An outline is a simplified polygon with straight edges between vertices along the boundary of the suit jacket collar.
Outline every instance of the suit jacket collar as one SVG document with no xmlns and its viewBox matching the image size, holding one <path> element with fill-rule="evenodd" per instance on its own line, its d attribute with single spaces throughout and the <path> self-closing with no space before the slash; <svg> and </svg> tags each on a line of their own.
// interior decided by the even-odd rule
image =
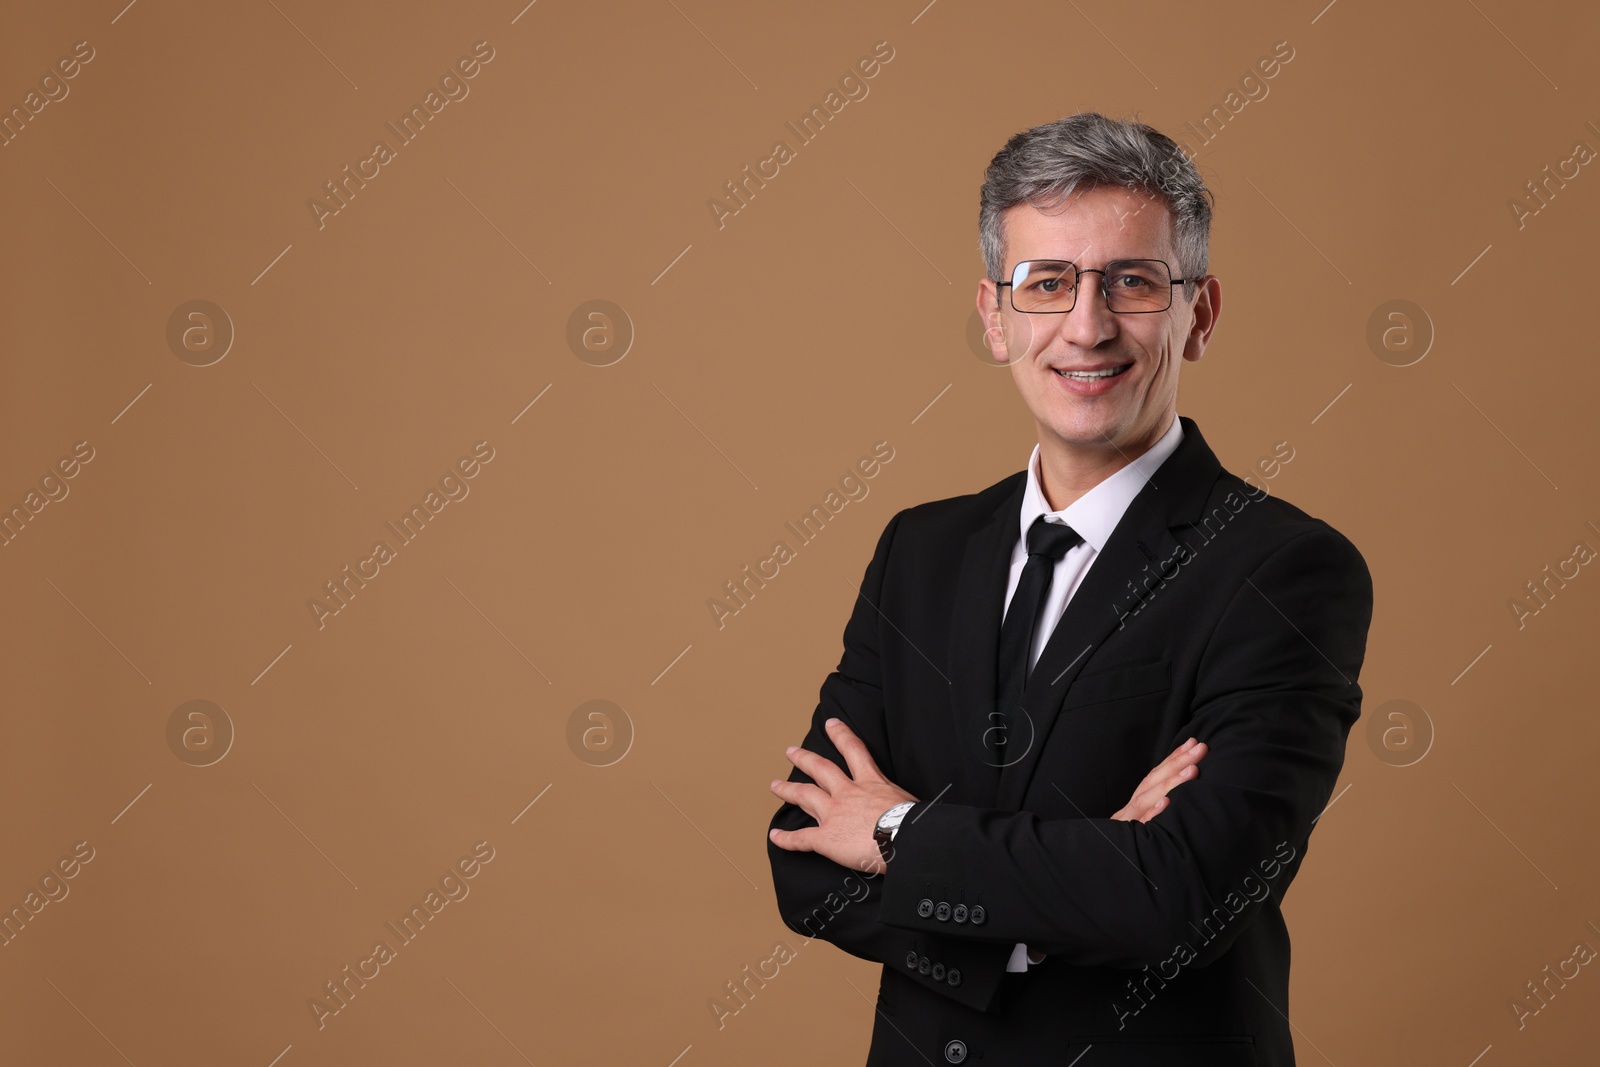
<svg viewBox="0 0 1600 1067">
<path fill-rule="evenodd" d="M 1180 415 L 1183 439 L 1134 497 L 1077 588 L 1032 671 L 1021 715 L 1012 716 L 1003 766 L 996 766 L 983 745 L 986 731 L 996 728 L 995 707 L 998 642 L 1011 552 L 1018 537 L 1018 520 L 1028 474 L 1022 470 L 995 487 L 1004 493 L 998 506 L 967 539 L 957 587 L 948 651 L 955 711 L 976 797 L 1004 810 L 1018 810 L 1070 686 L 1094 651 L 1123 631 L 1126 619 L 1148 596 L 1140 572 L 1177 556 L 1181 549 L 1173 529 L 1197 522 L 1222 468 L 1192 419 Z"/>
</svg>

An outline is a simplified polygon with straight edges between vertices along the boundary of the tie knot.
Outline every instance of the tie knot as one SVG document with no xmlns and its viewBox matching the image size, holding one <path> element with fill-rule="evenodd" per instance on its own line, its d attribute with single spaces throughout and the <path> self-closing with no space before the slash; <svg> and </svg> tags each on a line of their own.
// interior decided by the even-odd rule
<svg viewBox="0 0 1600 1067">
<path fill-rule="evenodd" d="M 1069 526 L 1062 523 L 1050 522 L 1041 514 L 1030 527 L 1027 540 L 1029 556 L 1044 555 L 1053 563 L 1060 560 L 1072 547 L 1083 542 L 1083 538 Z"/>
</svg>

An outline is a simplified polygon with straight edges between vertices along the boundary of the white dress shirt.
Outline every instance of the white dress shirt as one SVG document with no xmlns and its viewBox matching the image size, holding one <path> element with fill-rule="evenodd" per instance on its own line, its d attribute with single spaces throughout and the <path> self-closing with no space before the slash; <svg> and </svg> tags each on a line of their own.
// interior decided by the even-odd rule
<svg viewBox="0 0 1600 1067">
<path fill-rule="evenodd" d="M 1056 564 L 1029 651 L 1030 667 L 1036 663 L 1073 594 L 1136 495 L 1182 440 L 1181 425 L 1175 413 L 1170 426 L 1159 440 L 1143 454 L 1087 491 L 1064 509 L 1052 511 L 1040 485 L 1040 447 L 1035 445 L 1028 464 L 1028 477 L 1019 516 L 1019 536 L 1012 553 L 1005 600 L 1007 611 L 1027 560 L 1026 533 L 1041 514 L 1049 521 L 1067 524 L 1082 537 L 1083 543 L 1073 546 Z M 1029 967 L 1026 945 L 1017 943 L 1005 970 L 1023 972 Z"/>
</svg>

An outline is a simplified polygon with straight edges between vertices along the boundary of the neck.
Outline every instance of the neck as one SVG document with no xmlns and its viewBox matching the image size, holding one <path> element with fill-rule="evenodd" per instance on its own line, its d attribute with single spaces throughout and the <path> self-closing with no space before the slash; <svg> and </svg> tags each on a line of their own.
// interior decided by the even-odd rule
<svg viewBox="0 0 1600 1067">
<path fill-rule="evenodd" d="M 1040 433 L 1039 476 L 1040 487 L 1052 511 L 1059 511 L 1069 506 L 1090 490 L 1149 450 L 1169 429 L 1177 415 L 1171 413 L 1160 426 L 1134 446 L 1109 444 L 1100 446 L 1086 446 L 1069 443 L 1052 433 Z"/>
</svg>

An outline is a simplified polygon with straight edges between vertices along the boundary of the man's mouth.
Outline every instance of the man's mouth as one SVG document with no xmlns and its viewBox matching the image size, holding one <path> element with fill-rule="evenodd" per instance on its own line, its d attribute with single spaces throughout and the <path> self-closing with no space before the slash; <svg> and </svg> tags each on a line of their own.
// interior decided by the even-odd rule
<svg viewBox="0 0 1600 1067">
<path fill-rule="evenodd" d="M 1092 371 L 1069 371 L 1058 369 L 1054 370 L 1057 375 L 1072 380 L 1090 382 L 1119 375 L 1131 367 L 1133 363 L 1128 363 L 1120 366 Z"/>
</svg>

